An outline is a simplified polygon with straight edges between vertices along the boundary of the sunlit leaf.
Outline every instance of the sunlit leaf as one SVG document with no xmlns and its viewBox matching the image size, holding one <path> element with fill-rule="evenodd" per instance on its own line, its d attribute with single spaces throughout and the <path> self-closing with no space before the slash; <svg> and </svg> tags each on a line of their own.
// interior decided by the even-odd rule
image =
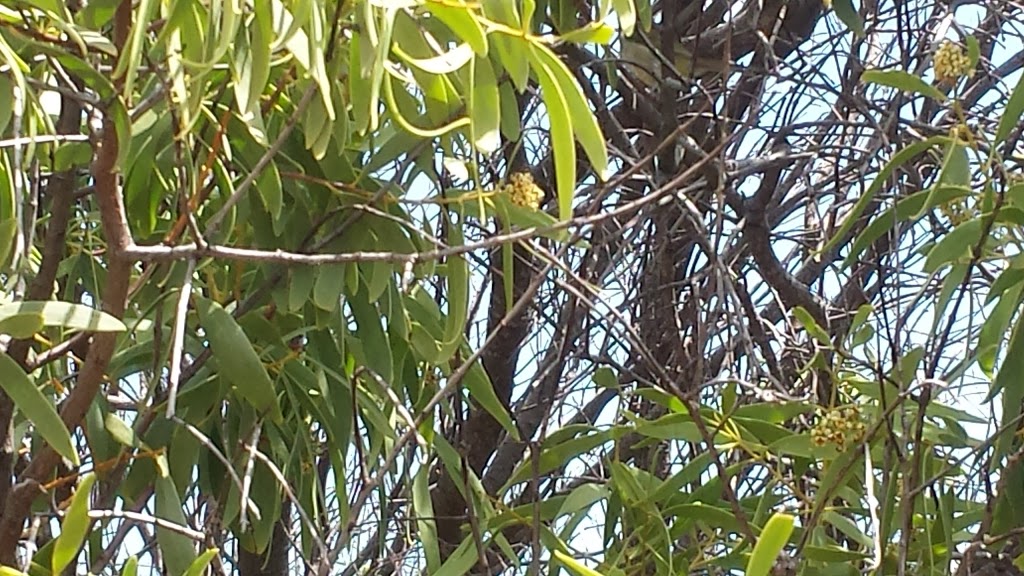
<svg viewBox="0 0 1024 576">
<path fill-rule="evenodd" d="M 770 573 L 777 558 L 787 543 L 794 527 L 794 516 L 776 513 L 770 518 L 759 536 L 747 564 L 745 576 L 766 576 Z"/>
<path fill-rule="evenodd" d="M 37 301 L 27 301 L 0 305 L 0 321 L 20 315 L 30 315 L 34 317 L 41 317 L 44 326 L 53 326 L 73 330 L 96 332 L 120 332 L 126 329 L 125 325 L 118 319 L 106 313 L 81 304 L 56 301 L 41 302 Z"/>
<path fill-rule="evenodd" d="M 92 524 L 89 514 L 90 508 L 91 489 L 96 479 L 95 475 L 91 473 L 85 475 L 76 488 L 70 504 L 61 523 L 61 531 L 55 544 L 51 560 L 53 573 L 59 574 L 75 560 Z"/>
</svg>

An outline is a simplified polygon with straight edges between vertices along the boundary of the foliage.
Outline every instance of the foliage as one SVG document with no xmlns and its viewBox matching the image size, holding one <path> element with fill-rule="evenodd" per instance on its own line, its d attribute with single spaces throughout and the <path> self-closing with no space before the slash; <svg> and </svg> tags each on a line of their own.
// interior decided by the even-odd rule
<svg viewBox="0 0 1024 576">
<path fill-rule="evenodd" d="M 603 576 L 741 571 L 747 574 L 947 573 L 976 568 L 984 550 L 1016 557 L 1015 538 L 1024 528 L 1021 440 L 1024 277 L 1019 243 L 1024 214 L 1020 143 L 1024 101 L 1021 61 L 998 47 L 1021 39 L 1020 6 L 996 1 L 976 13 L 951 4 L 938 29 L 922 25 L 929 4 L 805 0 L 752 2 L 335 0 L 90 1 L 21 0 L 0 6 L 0 261 L 4 295 L 0 313 L 0 573 L 344 573 L 559 573 Z M 962 399 L 968 383 L 983 387 L 988 414 Z M 897 57 L 877 53 L 884 42 L 901 47 Z"/>
</svg>

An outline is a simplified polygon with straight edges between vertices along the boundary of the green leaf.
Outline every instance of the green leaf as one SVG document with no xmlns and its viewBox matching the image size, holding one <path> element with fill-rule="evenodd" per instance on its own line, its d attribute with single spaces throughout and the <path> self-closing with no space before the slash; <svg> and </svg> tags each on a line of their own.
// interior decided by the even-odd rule
<svg viewBox="0 0 1024 576">
<path fill-rule="evenodd" d="M 58 171 L 62 171 L 82 166 L 87 166 L 90 162 L 92 158 L 92 146 L 85 142 L 69 142 L 58 147 L 54 153 L 54 170 Z"/>
<path fill-rule="evenodd" d="M 576 152 L 573 136 L 570 107 L 554 72 L 550 68 L 543 57 L 544 50 L 529 44 L 529 51 L 532 67 L 537 76 L 542 89 L 542 95 L 550 124 L 551 144 L 554 156 L 556 189 L 559 209 L 559 217 L 563 220 L 568 220 L 572 214 L 572 204 L 576 179 Z"/>
<path fill-rule="evenodd" d="M 394 365 L 393 355 L 388 336 L 381 325 L 382 315 L 376 305 L 368 300 L 365 291 L 361 291 L 348 299 L 348 304 L 353 314 L 356 323 L 357 329 L 354 335 L 362 344 L 362 361 L 366 367 L 372 370 L 386 382 L 391 382 L 393 377 Z"/>
<path fill-rule="evenodd" d="M 153 11 L 159 4 L 156 0 L 141 0 L 138 6 L 133 12 L 133 20 L 131 32 L 128 40 L 128 44 L 118 60 L 118 64 L 113 73 L 113 78 L 123 78 L 123 89 L 122 94 L 129 95 L 134 94 L 134 81 L 142 59 L 143 42 L 150 25 Z M 232 4 L 231 0 L 226 0 L 225 4 Z M 122 140 L 122 146 L 128 141 Z"/>
<path fill-rule="evenodd" d="M 447 291 L 447 312 L 441 354 L 446 357 L 451 357 L 463 342 L 465 326 L 468 317 L 469 295 L 469 275 L 468 264 L 464 255 L 456 254 L 447 257 L 445 264 Z M 460 222 L 453 222 L 453 216 L 448 216 L 447 223 L 449 246 L 456 247 L 463 245 L 464 240 Z"/>
<path fill-rule="evenodd" d="M 1003 345 L 1007 330 L 1013 317 L 1017 312 L 1021 297 L 1024 292 L 1024 270 L 1017 270 L 1022 273 L 1017 282 L 1002 295 L 983 324 L 977 340 L 977 359 L 979 366 L 987 376 L 992 377 L 999 348 Z M 1014 269 L 1008 269 L 997 279 L 997 283 Z"/>
<path fill-rule="evenodd" d="M 748 560 L 745 575 L 750 576 L 766 576 L 770 573 L 775 561 L 787 543 L 793 530 L 794 524 L 794 516 L 776 513 L 769 519 L 760 535 Z"/>
<path fill-rule="evenodd" d="M 352 264 L 331 264 L 316 268 L 316 279 L 313 288 L 313 302 L 319 308 L 329 311 L 334 311 L 339 305 L 342 295 L 347 268 L 356 266 Z"/>
<path fill-rule="evenodd" d="M 818 324 L 810 313 L 802 307 L 797 307 L 792 311 L 794 316 L 801 324 L 808 333 L 823 346 L 831 346 L 831 340 L 829 334 Z"/>
<path fill-rule="evenodd" d="M 467 371 L 463 379 L 463 383 L 473 400 L 479 403 L 505 430 L 511 439 L 518 441 L 519 437 L 518 429 L 513 423 L 504 403 L 496 395 L 491 382 L 486 372 L 479 362 L 475 362 Z"/>
<path fill-rule="evenodd" d="M 138 560 L 137 556 L 132 555 L 128 558 L 123 565 L 120 572 L 120 576 L 136 576 L 137 572 Z"/>
<path fill-rule="evenodd" d="M 865 228 L 858 236 L 851 246 L 847 261 L 854 259 L 876 240 L 898 223 L 910 220 L 915 221 L 929 212 L 937 206 L 969 195 L 973 191 L 964 187 L 937 186 L 920 192 L 915 193 L 899 201 L 896 206 L 879 213 Z"/>
<path fill-rule="evenodd" d="M 805 546 L 802 550 L 802 556 L 808 560 L 819 562 L 842 563 L 857 562 L 869 557 L 869 554 L 854 551 L 850 551 L 843 547 L 832 545 L 825 546 Z"/>
<path fill-rule="evenodd" d="M 552 551 L 555 558 L 566 565 L 571 571 L 579 576 L 604 576 L 599 572 L 589 568 L 579 562 L 573 558 L 556 549 Z"/>
<path fill-rule="evenodd" d="M 979 244 L 984 227 L 984 218 L 974 218 L 958 225 L 929 251 L 924 267 L 925 272 L 932 273 L 945 264 L 957 262 L 962 258 L 970 257 L 973 251 Z"/>
<path fill-rule="evenodd" d="M 478 559 L 474 537 L 470 536 L 463 540 L 459 546 L 447 559 L 444 563 L 432 576 L 461 576 L 469 572 L 476 563 Z"/>
<path fill-rule="evenodd" d="M 479 56 L 487 56 L 488 50 L 487 39 L 483 28 L 477 20 L 468 6 L 460 5 L 443 4 L 439 2 L 428 2 L 424 5 L 430 13 L 441 21 L 464 41 L 468 43 Z"/>
<path fill-rule="evenodd" d="M 206 568 L 210 563 L 219 553 L 219 549 L 215 548 L 210 548 L 194 560 L 185 573 L 185 576 L 203 576 L 206 572 Z"/>
<path fill-rule="evenodd" d="M 844 534 L 856 542 L 865 549 L 872 549 L 874 545 L 872 539 L 863 532 L 858 525 L 849 518 L 833 510 L 828 510 L 822 513 L 821 517 L 823 521 L 831 524 Z"/>
<path fill-rule="evenodd" d="M 92 472 L 84 476 L 76 489 L 61 525 L 61 531 L 55 543 L 51 560 L 53 574 L 59 574 L 75 560 L 84 541 L 89 532 L 92 522 L 89 517 L 91 489 L 96 479 Z"/>
<path fill-rule="evenodd" d="M 637 14 L 635 5 L 633 0 L 613 0 L 612 4 L 617 15 L 621 31 L 627 36 L 631 36 L 634 31 L 637 19 Z"/>
<path fill-rule="evenodd" d="M 609 44 L 614 37 L 615 31 L 612 27 L 603 22 L 591 22 L 584 26 L 567 32 L 561 35 L 562 42 L 581 44 L 594 44 L 605 45 Z M 634 0 L 622 0 L 631 2 Z"/>
<path fill-rule="evenodd" d="M 309 300 L 311 292 L 317 279 L 317 268 L 310 266 L 297 266 L 290 269 L 291 279 L 289 284 L 288 303 L 289 311 L 295 312 L 303 309 Z M 337 293 L 334 298 L 337 299 Z"/>
<path fill-rule="evenodd" d="M 957 142 L 952 142 L 949 147 L 939 180 L 942 183 L 957 186 L 968 187 L 971 182 L 971 173 L 969 164 L 969 160 L 966 147 Z"/>
<path fill-rule="evenodd" d="M 975 70 L 981 58 L 981 53 L 979 41 L 974 35 L 968 35 L 965 40 L 969 62 L 969 70 Z"/>
<path fill-rule="evenodd" d="M 997 392 L 1002 391 L 1002 422 L 1003 430 L 996 441 L 995 446 L 995 452 L 991 460 L 992 471 L 997 468 L 1002 457 L 1010 453 L 1012 448 L 1016 429 L 1016 420 L 1019 416 L 1024 398 L 1024 380 L 1020 379 L 1024 371 L 1024 316 L 1018 318 L 1012 331 L 1003 361 L 996 375 L 989 397 L 994 397 Z"/>
<path fill-rule="evenodd" d="M 429 475 L 431 468 L 427 466 L 422 466 L 415 476 L 413 486 L 413 507 L 417 520 L 417 535 L 424 548 L 427 564 L 427 573 L 431 574 L 437 571 L 441 565 L 441 560 L 437 532 L 429 486 Z"/>
<path fill-rule="evenodd" d="M 1024 75 L 1022 75 L 1016 85 L 1007 101 L 1006 105 L 1002 112 L 994 137 L 993 144 L 993 149 L 1004 141 L 1010 134 L 1024 119 Z"/>
<path fill-rule="evenodd" d="M 863 22 L 858 11 L 851 0 L 833 0 L 833 8 L 838 18 L 858 37 L 864 36 L 865 32 Z"/>
<path fill-rule="evenodd" d="M 14 248 L 15 242 L 15 238 L 17 231 L 17 220 L 13 217 L 0 221 L 0 271 L 7 270 L 7 263 Z"/>
<path fill-rule="evenodd" d="M 913 74 L 900 70 L 880 70 L 875 69 L 865 71 L 862 75 L 863 81 L 899 89 L 906 92 L 920 94 L 934 99 L 939 102 L 945 102 L 946 96 L 939 89 Z"/>
<path fill-rule="evenodd" d="M 521 124 L 522 120 L 515 92 L 513 86 L 508 82 L 503 82 L 500 86 L 500 115 L 501 113 L 500 125 L 501 133 L 510 141 L 518 141 L 521 135 Z"/>
<path fill-rule="evenodd" d="M 470 102 L 470 116 L 474 143 L 480 152 L 489 153 L 496 151 L 501 143 L 500 132 L 501 114 L 499 92 L 496 78 L 488 58 L 478 57 L 474 61 L 474 79 L 471 87 Z"/>
<path fill-rule="evenodd" d="M 232 316 L 217 303 L 211 300 L 199 298 L 196 305 L 199 312 L 199 319 L 213 354 L 220 367 L 221 375 L 234 385 L 239 395 L 255 407 L 261 413 L 268 414 L 275 423 L 280 423 L 283 419 L 274 386 L 262 362 L 245 333 Z"/>
<path fill-rule="evenodd" d="M 606 141 L 595 116 L 580 86 L 564 63 L 545 45 L 536 45 L 536 54 L 547 66 L 558 85 L 564 98 L 568 111 L 573 134 L 584 150 L 594 171 L 601 180 L 607 179 L 608 157 Z"/>
<path fill-rule="evenodd" d="M 846 237 L 857 223 L 863 213 L 873 201 L 875 196 L 882 187 L 888 185 L 888 180 L 894 171 L 908 161 L 939 143 L 949 142 L 947 137 L 934 137 L 918 142 L 908 146 L 896 153 L 893 157 L 879 172 L 865 193 L 859 198 L 854 206 L 844 218 L 843 223 L 825 247 L 820 252 L 828 253 L 837 248 L 839 244 L 846 241 Z M 844 262 L 844 267 L 848 267 L 855 262 L 860 252 L 852 249 Z M 867 247 L 870 243 L 865 243 L 860 250 Z"/>
<path fill-rule="evenodd" d="M 0 334 L 7 334 L 14 338 L 21 339 L 27 339 L 42 330 L 45 325 L 45 321 L 42 314 L 28 313 L 18 314 L 0 319 Z"/>
<path fill-rule="evenodd" d="M 79 462 L 78 454 L 73 445 L 69 431 L 58 414 L 51 400 L 47 399 L 17 363 L 6 354 L 0 352 L 0 386 L 13 401 L 15 405 L 33 424 L 44 440 L 59 454 L 77 466 Z"/>
<path fill-rule="evenodd" d="M 49 301 L 27 301 L 0 305 L 0 322 L 19 314 L 41 315 L 45 326 L 54 326 L 74 330 L 80 330 L 94 332 L 121 332 L 126 330 L 125 325 L 118 319 L 106 313 L 96 310 L 84 305 L 65 302 Z"/>
<path fill-rule="evenodd" d="M 185 573 L 192 565 L 196 556 L 192 541 L 186 536 L 163 527 L 157 526 L 156 531 L 157 541 L 163 554 L 170 576 L 179 576 Z M 161 472 L 154 481 L 155 497 L 155 516 L 182 526 L 188 526 L 174 481 L 167 475 L 167 466 L 166 461 L 162 455 L 157 457 L 157 467 Z"/>
<path fill-rule="evenodd" d="M 272 161 L 266 165 L 265 169 L 261 172 L 256 181 L 257 190 L 265 208 L 275 223 L 280 219 L 284 203 L 281 179 L 276 163 Z"/>
</svg>

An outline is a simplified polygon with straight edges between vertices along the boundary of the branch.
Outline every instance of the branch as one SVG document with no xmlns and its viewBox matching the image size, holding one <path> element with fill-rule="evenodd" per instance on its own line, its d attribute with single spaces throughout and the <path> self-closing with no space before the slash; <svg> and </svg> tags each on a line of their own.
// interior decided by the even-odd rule
<svg viewBox="0 0 1024 576">
<path fill-rule="evenodd" d="M 746 202 L 743 228 L 748 247 L 763 279 L 779 296 L 785 306 L 791 309 L 798 307 L 804 307 L 823 328 L 829 326 L 824 304 L 811 293 L 810 289 L 787 271 L 773 251 L 766 215 L 766 209 L 774 195 L 780 181 L 783 170 L 782 166 L 774 165 L 765 173 L 760 186 L 752 198 Z"/>
<path fill-rule="evenodd" d="M 117 161 L 119 144 L 113 119 L 108 114 L 103 121 L 103 131 L 92 168 L 92 172 L 103 230 L 109 250 L 106 285 L 102 295 L 103 311 L 117 318 L 123 318 L 131 273 L 130 261 L 124 258 L 125 249 L 132 245 L 124 209 L 117 171 Z M 62 458 L 50 447 L 44 446 L 22 474 L 18 483 L 6 496 L 0 522 L 0 565 L 15 566 L 17 544 L 23 526 L 42 482 L 50 476 Z M 114 352 L 117 334 L 113 333 L 96 333 L 75 386 L 61 409 L 61 417 L 68 429 L 73 430 L 80 424 L 105 378 L 105 371 Z M 116 10 L 114 27 L 115 45 L 123 46 L 132 22 L 132 4 L 130 0 L 122 0 Z"/>
</svg>

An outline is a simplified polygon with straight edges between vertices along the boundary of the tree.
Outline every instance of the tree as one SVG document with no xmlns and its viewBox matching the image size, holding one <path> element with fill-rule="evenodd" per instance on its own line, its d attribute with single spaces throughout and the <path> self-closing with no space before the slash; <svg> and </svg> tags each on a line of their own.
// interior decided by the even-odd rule
<svg viewBox="0 0 1024 576">
<path fill-rule="evenodd" d="M 1012 563 L 1024 525 L 1020 371 L 1023 353 L 1019 232 L 1024 222 L 1020 142 L 1024 100 L 1019 3 L 791 1 L 355 1 L 98 1 L 87 4 L 26 0 L 0 6 L 0 130 L 0 227 L 5 301 L 0 307 L 0 564 L 30 573 L 381 573 L 751 574 L 942 573 L 1018 569 Z"/>
</svg>

